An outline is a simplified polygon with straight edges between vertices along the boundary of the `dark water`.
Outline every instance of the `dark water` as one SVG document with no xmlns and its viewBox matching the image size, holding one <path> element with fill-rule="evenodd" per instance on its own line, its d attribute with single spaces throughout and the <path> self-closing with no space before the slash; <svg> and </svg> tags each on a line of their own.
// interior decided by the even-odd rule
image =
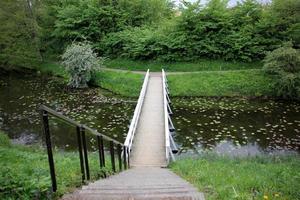
<svg viewBox="0 0 300 200">
<path fill-rule="evenodd" d="M 253 100 L 226 98 L 220 99 L 198 98 L 173 98 L 173 119 L 177 132 L 175 136 L 176 142 L 180 146 L 182 155 L 200 153 L 207 150 L 232 155 L 255 155 L 263 152 L 274 153 L 300 152 L 300 102 L 294 102 L 267 100 Z M 43 138 L 40 115 L 38 111 L 39 104 L 45 104 L 52 108 L 77 121 L 85 124 L 95 129 L 99 132 L 112 137 L 121 142 L 125 139 L 136 102 L 134 100 L 117 97 L 97 88 L 93 88 L 82 90 L 67 90 L 65 84 L 61 79 L 52 77 L 11 73 L 0 75 L 0 130 L 4 131 L 17 143 L 29 144 L 36 143 L 41 144 Z M 73 149 L 77 145 L 75 128 L 62 122 L 51 118 L 50 123 L 50 128 L 54 145 L 61 148 L 68 149 Z M 95 137 L 88 136 L 88 143 L 91 148 L 95 146 Z"/>
<path fill-rule="evenodd" d="M 220 99 L 190 98 L 178 98 L 173 100 L 173 118 L 174 124 L 177 129 L 176 140 L 181 149 L 181 153 L 199 153 L 208 150 L 223 154 L 238 155 L 253 155 L 261 153 L 281 153 L 300 152 L 300 102 L 293 102 L 266 100 L 254 100 L 226 98 Z"/>
<path fill-rule="evenodd" d="M 40 114 L 38 110 L 40 104 L 44 104 L 52 108 L 77 121 L 87 125 L 123 143 L 126 136 L 135 105 L 135 101 L 128 99 L 124 99 L 113 97 L 102 90 L 95 88 L 80 90 L 68 90 L 62 79 L 44 76 L 39 76 L 27 74 L 8 73 L 0 76 L 0 129 L 6 132 L 15 142 L 25 144 L 40 143 L 43 138 Z M 77 144 L 75 128 L 60 121 L 50 118 L 50 129 L 53 136 L 53 141 L 56 146 L 61 147 L 72 148 Z M 94 142 L 91 137 L 90 141 Z"/>
</svg>

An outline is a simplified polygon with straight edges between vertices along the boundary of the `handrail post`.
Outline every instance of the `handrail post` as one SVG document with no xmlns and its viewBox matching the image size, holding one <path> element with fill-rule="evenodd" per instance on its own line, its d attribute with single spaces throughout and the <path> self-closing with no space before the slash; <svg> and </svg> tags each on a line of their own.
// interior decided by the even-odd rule
<svg viewBox="0 0 300 200">
<path fill-rule="evenodd" d="M 121 146 L 119 143 L 117 146 L 118 156 L 119 170 L 120 171 L 122 171 L 122 151 Z"/>
<path fill-rule="evenodd" d="M 104 147 L 103 136 L 100 136 L 100 143 L 101 147 L 102 159 L 102 166 L 105 167 L 105 156 Z"/>
<path fill-rule="evenodd" d="M 125 163 L 123 163 L 125 171 L 127 168 L 127 157 L 126 159 L 127 155 L 127 147 L 125 146 L 123 146 L 123 162 Z"/>
<path fill-rule="evenodd" d="M 52 184 L 52 188 L 53 192 L 56 192 L 57 190 L 57 184 L 56 180 L 55 169 L 53 157 L 52 147 L 50 133 L 49 127 L 48 112 L 43 110 L 42 111 L 42 116 L 44 132 L 46 140 L 47 151 L 48 155 L 48 159 L 49 163 L 50 173 Z"/>
<path fill-rule="evenodd" d="M 78 125 L 76 128 L 77 133 L 78 149 L 79 153 L 80 163 L 82 178 L 82 182 L 84 182 L 85 178 L 85 174 L 84 163 L 83 159 L 82 144 L 81 133 L 81 129 Z"/>
<path fill-rule="evenodd" d="M 127 168 L 130 168 L 130 157 L 129 154 L 130 156 L 129 151 L 130 151 L 129 148 L 126 148 L 126 152 L 128 156 L 127 157 Z"/>
<path fill-rule="evenodd" d="M 82 138 L 83 146 L 84 159 L 85 163 L 84 161 L 85 165 L 86 175 L 87 180 L 90 180 L 89 165 L 88 158 L 87 143 L 86 145 L 85 129 L 82 127 L 80 127 L 80 130 Z"/>
<path fill-rule="evenodd" d="M 97 136 L 98 151 L 99 155 L 99 164 L 101 169 L 103 166 L 103 155 L 102 150 L 103 150 L 100 140 L 103 140 L 102 138 L 100 139 L 100 136 Z M 102 143 L 103 145 L 103 142 Z"/>
<path fill-rule="evenodd" d="M 116 172 L 115 163 L 114 147 L 114 145 L 113 141 L 110 141 L 110 148 L 111 160 L 112 168 L 113 172 Z"/>
</svg>

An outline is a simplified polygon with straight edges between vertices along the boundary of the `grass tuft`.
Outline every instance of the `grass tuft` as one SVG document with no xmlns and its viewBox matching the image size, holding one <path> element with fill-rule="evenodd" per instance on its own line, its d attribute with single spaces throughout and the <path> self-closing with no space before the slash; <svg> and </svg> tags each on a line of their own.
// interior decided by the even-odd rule
<svg viewBox="0 0 300 200">
<path fill-rule="evenodd" d="M 1 146 L 6 147 L 11 145 L 11 143 L 9 137 L 7 135 L 0 131 L 0 148 Z"/>
</svg>

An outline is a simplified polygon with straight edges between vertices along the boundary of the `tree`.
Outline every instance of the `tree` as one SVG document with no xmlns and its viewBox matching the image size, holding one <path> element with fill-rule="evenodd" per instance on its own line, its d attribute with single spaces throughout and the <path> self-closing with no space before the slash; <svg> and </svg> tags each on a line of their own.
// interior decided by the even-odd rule
<svg viewBox="0 0 300 200">
<path fill-rule="evenodd" d="M 29 0 L 16 1 L 4 0 L 0 0 L 0 19 L 1 23 L 0 30 L 0 64 L 4 66 L 12 66 L 33 67 L 38 65 L 42 61 L 40 52 L 39 33 L 39 29 L 38 25 L 36 21 L 35 13 L 37 6 L 37 1 Z"/>
<path fill-rule="evenodd" d="M 92 71 L 97 69 L 99 65 L 100 64 L 96 54 L 93 51 L 91 45 L 85 42 L 81 42 L 79 43 L 74 43 L 67 47 L 66 51 L 65 52 L 62 56 L 63 61 L 63 65 L 65 66 L 68 73 L 70 74 L 69 85 L 70 86 L 74 88 L 83 88 L 87 87 L 88 80 L 89 82 L 90 80 Z"/>
</svg>

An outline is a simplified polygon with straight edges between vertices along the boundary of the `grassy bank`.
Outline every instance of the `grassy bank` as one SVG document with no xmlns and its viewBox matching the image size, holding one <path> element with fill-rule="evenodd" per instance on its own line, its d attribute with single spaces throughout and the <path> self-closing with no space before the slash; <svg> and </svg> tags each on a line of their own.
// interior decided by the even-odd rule
<svg viewBox="0 0 300 200">
<path fill-rule="evenodd" d="M 167 71 L 198 71 L 203 69 L 210 70 L 195 73 L 183 74 L 172 74 L 168 75 L 169 84 L 172 97 L 173 96 L 273 96 L 272 86 L 273 82 L 270 78 L 266 77 L 260 69 L 255 69 L 241 70 L 245 68 L 254 68 L 255 66 L 252 62 L 249 66 L 236 63 L 231 64 L 222 61 L 204 61 L 201 65 L 193 63 L 184 63 L 187 65 L 180 65 L 183 63 L 176 63 L 169 65 L 171 69 L 167 69 Z M 92 85 L 97 86 L 123 96 L 132 97 L 138 97 L 144 76 L 141 74 L 136 74 L 129 72 L 101 70 L 92 77 Z M 63 67 L 56 63 L 44 63 L 37 68 L 39 72 L 63 77 L 67 83 L 68 76 Z M 130 61 L 122 61 L 122 65 L 124 69 L 133 70 L 145 70 L 149 66 L 139 65 L 135 62 L 131 65 Z M 151 71 L 160 71 L 163 64 L 159 64 L 155 63 L 147 63 L 150 65 Z M 234 68 L 239 70 L 226 70 L 226 65 L 228 69 Z M 222 65 L 222 71 L 214 71 L 219 69 Z M 111 61 L 118 63 L 118 60 Z M 115 66 L 110 63 L 113 67 Z"/>
<path fill-rule="evenodd" d="M 143 81 L 144 75 L 140 74 L 135 74 L 130 72 L 126 72 L 110 71 L 102 70 L 96 73 L 92 76 L 91 85 L 98 86 L 104 89 L 106 89 L 116 94 L 128 97 L 138 97 Z M 67 82 L 68 78 L 68 75 L 64 69 L 60 64 L 56 63 L 45 63 L 39 67 L 38 70 L 43 73 L 63 77 Z"/>
<path fill-rule="evenodd" d="M 168 75 L 169 84 L 170 90 L 172 96 L 253 96 L 272 95 L 272 80 L 266 77 L 261 70 L 237 70 L 233 71 L 217 71 L 203 72 L 188 74 L 176 74 Z"/>
<path fill-rule="evenodd" d="M 171 165 L 171 169 L 176 173 L 197 187 L 201 191 L 205 193 L 206 199 L 211 200 L 245 199 L 263 199 L 267 200 L 276 199 L 280 200 L 289 199 L 298 199 L 300 195 L 300 174 L 299 170 L 300 166 L 300 157 L 296 155 L 283 157 L 267 156 L 247 158 L 235 158 L 221 157 L 214 155 L 205 155 L 197 159 L 190 158 L 177 161 Z"/>
<path fill-rule="evenodd" d="M 167 63 L 155 61 L 137 61 L 122 59 L 115 59 L 111 60 L 107 60 L 104 65 L 109 68 L 120 69 L 134 71 L 145 71 L 148 69 L 153 72 L 156 71 L 160 71 L 163 67 L 166 71 L 173 72 L 184 72 L 205 71 L 216 71 L 229 70 L 252 69 L 260 69 L 263 65 L 259 62 L 250 63 L 236 62 L 232 62 L 220 60 L 201 60 L 193 62 L 185 62 Z"/>
<path fill-rule="evenodd" d="M 120 95 L 130 97 L 138 97 L 141 89 L 142 84 L 144 79 L 144 75 L 140 74 L 136 74 L 129 72 L 125 72 L 105 71 L 101 71 L 96 73 L 92 79 L 92 84 L 108 90 Z"/>
<path fill-rule="evenodd" d="M 56 173 L 57 175 L 58 191 L 54 196 L 50 193 L 51 189 L 51 182 L 49 172 L 48 160 L 46 151 L 44 149 L 21 146 L 22 145 L 12 145 L 6 135 L 0 132 L 0 199 L 45 199 L 56 198 L 67 192 L 71 191 L 76 187 L 81 186 L 81 176 L 78 152 L 63 152 L 55 151 L 54 154 Z M 110 162 L 107 163 L 107 168 L 99 169 L 98 153 L 89 153 L 89 161 L 92 179 L 102 177 L 104 172 L 111 174 Z"/>
</svg>

